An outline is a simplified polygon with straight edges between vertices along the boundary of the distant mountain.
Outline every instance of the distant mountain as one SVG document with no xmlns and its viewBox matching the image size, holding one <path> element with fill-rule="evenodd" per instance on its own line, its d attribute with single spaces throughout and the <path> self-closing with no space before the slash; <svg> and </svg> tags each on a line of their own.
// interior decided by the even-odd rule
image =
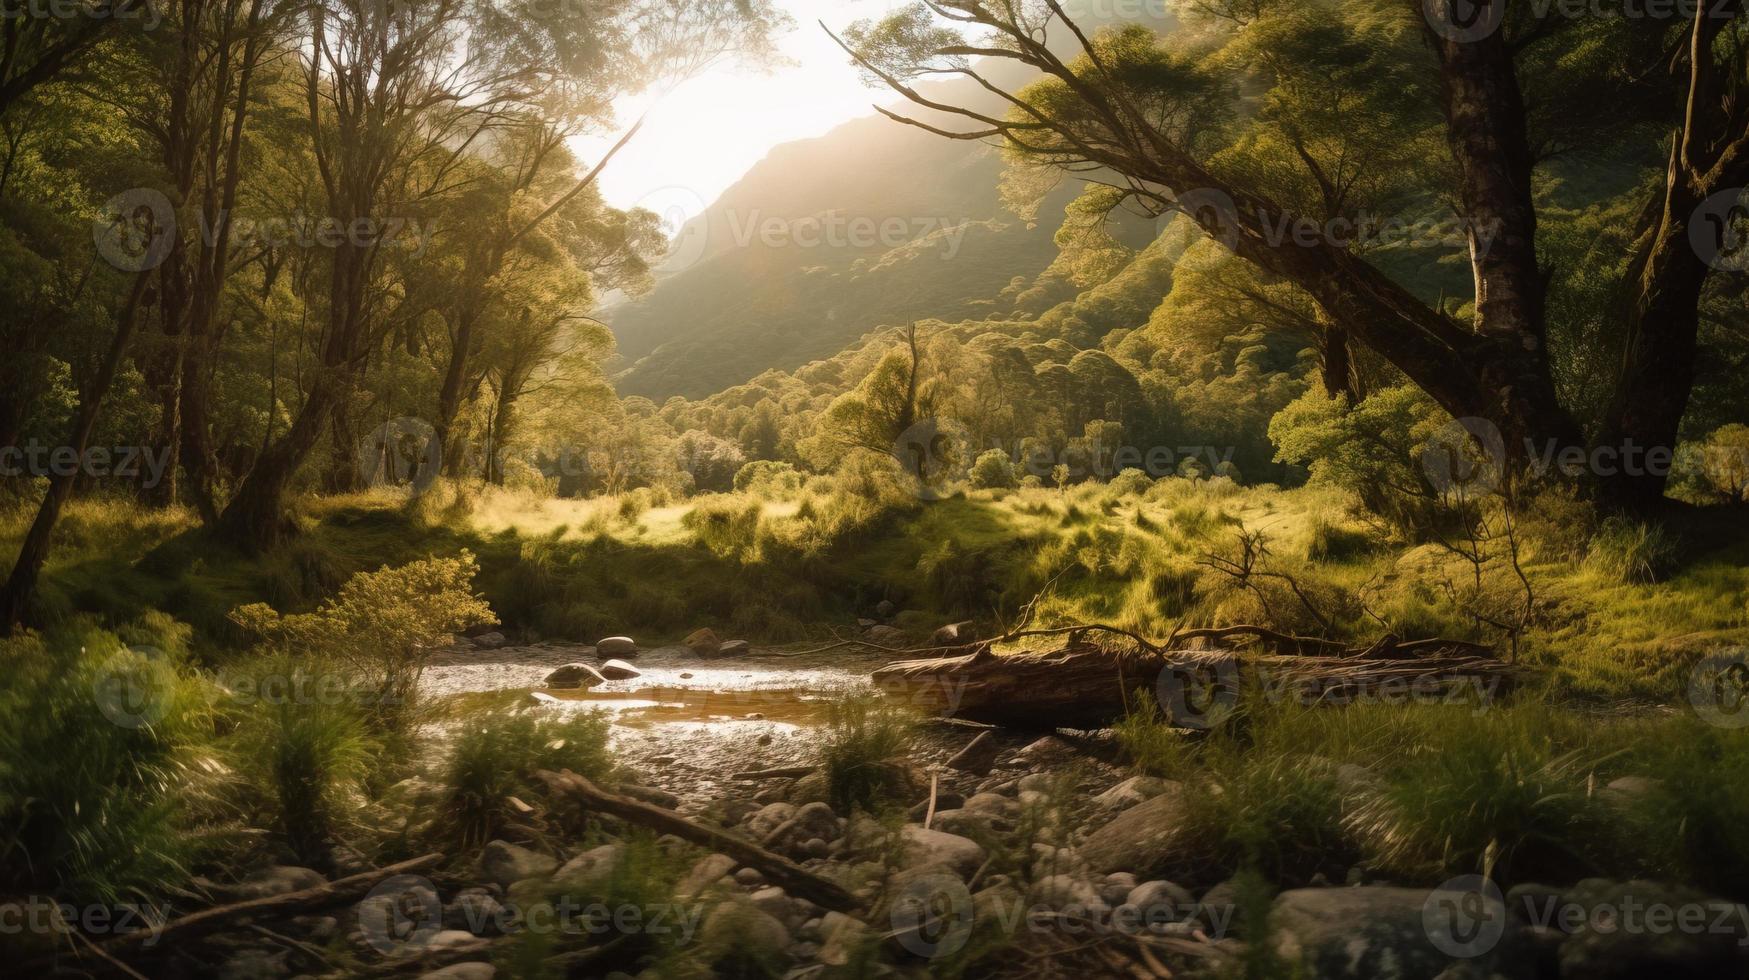
<svg viewBox="0 0 1749 980">
<path fill-rule="evenodd" d="M 925 318 L 959 321 L 1037 312 L 1076 293 L 1035 282 L 1059 254 L 1053 237 L 1064 220 L 1063 208 L 1080 190 L 1069 180 L 1045 203 L 1032 227 L 1005 209 L 1000 199 L 1002 157 L 988 145 L 946 139 L 875 115 L 851 121 L 818 138 L 778 146 L 681 232 L 651 294 L 605 311 L 623 359 L 615 384 L 622 395 L 701 397 L 746 381 L 769 369 L 789 370 L 833 355 L 874 327 Z M 1004 104 L 970 80 L 960 79 L 925 88 L 932 99 L 1003 113 Z M 997 85 L 1015 89 L 1029 77 L 1012 62 L 984 62 L 978 67 Z M 1152 239 L 1152 224 L 1138 221 L 1119 235 L 1138 247 Z M 961 129 L 965 121 L 934 115 L 928 122 Z M 1088 14 L 1081 21 L 1089 27 L 1109 22 L 1109 16 Z M 1015 306 L 1024 293 L 1031 306 Z"/>
</svg>

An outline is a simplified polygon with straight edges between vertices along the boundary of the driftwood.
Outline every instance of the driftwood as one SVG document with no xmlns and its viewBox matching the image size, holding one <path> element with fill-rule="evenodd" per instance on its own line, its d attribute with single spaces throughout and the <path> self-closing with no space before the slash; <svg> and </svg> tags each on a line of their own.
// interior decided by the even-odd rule
<svg viewBox="0 0 1749 980">
<path fill-rule="evenodd" d="M 778 854 L 736 836 L 691 820 L 673 812 L 603 790 L 585 778 L 567 770 L 558 773 L 541 769 L 536 774 L 553 791 L 570 797 L 597 811 L 680 838 L 724 854 L 741 864 L 758 870 L 770 881 L 794 896 L 806 899 L 825 909 L 855 915 L 862 911 L 862 902 L 837 883 L 814 874 Z"/>
<path fill-rule="evenodd" d="M 171 948 L 164 940 L 183 941 L 218 930 L 246 917 L 297 914 L 349 901 L 363 895 L 379 883 L 396 875 L 415 872 L 434 865 L 444 857 L 441 853 L 432 853 L 417 858 L 332 881 L 309 889 L 208 908 L 166 922 L 155 930 L 143 930 L 121 934 L 101 941 L 87 943 L 90 951 L 107 961 L 126 954 L 149 941 L 160 948 Z M 45 970 L 52 960 L 40 959 L 23 965 L 24 975 L 32 975 L 32 970 Z"/>
<path fill-rule="evenodd" d="M 1171 724 L 1202 728 L 1222 705 L 1231 706 L 1248 689 L 1309 703 L 1340 703 L 1370 699 L 1429 699 L 1477 695 L 1488 698 L 1510 687 L 1520 677 L 1519 670 L 1470 644 L 1422 641 L 1410 644 L 1387 642 L 1323 655 L 1267 654 L 1231 650 L 1163 651 L 1152 649 L 1111 649 L 1081 642 L 1047 652 L 996 654 L 987 647 L 963 657 L 894 662 L 872 673 L 874 685 L 889 697 L 932 714 L 1014 728 L 1103 728 L 1124 715 L 1138 689 L 1151 693 Z M 1299 638 L 1286 638 L 1300 650 L 1309 645 Z"/>
</svg>

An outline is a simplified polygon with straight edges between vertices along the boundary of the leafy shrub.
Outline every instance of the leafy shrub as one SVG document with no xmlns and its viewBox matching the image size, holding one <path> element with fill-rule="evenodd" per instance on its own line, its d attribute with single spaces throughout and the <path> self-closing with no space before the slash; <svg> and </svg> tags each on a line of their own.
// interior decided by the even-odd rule
<svg viewBox="0 0 1749 980">
<path fill-rule="evenodd" d="M 801 476 L 792 464 L 771 460 L 754 460 L 743 465 L 734 475 L 733 486 L 735 491 L 762 495 L 771 498 L 779 498 L 791 496 L 800 491 L 802 481 Z"/>
<path fill-rule="evenodd" d="M 67 901 L 111 904 L 124 899 L 155 898 L 186 879 L 186 865 L 197 845 L 180 824 L 181 807 L 196 780 L 193 762 L 211 731 L 208 688 L 182 670 L 177 653 L 125 647 L 116 636 L 77 618 L 45 636 L 32 635 L 0 641 L 7 682 L 0 684 L 0 892 L 50 894 Z M 162 633 L 164 623 L 142 625 L 146 631 Z"/>
<path fill-rule="evenodd" d="M 683 516 L 682 523 L 706 549 L 715 555 L 744 563 L 753 560 L 758 554 L 760 520 L 762 505 L 758 500 L 735 497 L 712 497 L 703 499 Z"/>
<path fill-rule="evenodd" d="M 1120 471 L 1108 484 L 1108 490 L 1121 497 L 1140 496 L 1152 487 L 1154 481 L 1143 470 L 1131 468 Z"/>
<path fill-rule="evenodd" d="M 495 620 L 491 609 L 471 588 L 478 568 L 473 555 L 465 549 L 454 558 L 433 558 L 355 575 L 313 613 L 284 615 L 259 602 L 232 611 L 231 620 L 262 639 L 266 651 L 335 661 L 368 692 L 363 708 L 373 733 L 406 735 L 414 721 L 419 677 L 429 653 L 450 635 Z"/>
<path fill-rule="evenodd" d="M 979 455 L 972 465 L 969 476 L 970 485 L 977 489 L 1013 489 L 1016 485 L 1016 472 L 1012 461 L 1007 453 L 999 449 L 990 449 Z"/>
<path fill-rule="evenodd" d="M 498 835 L 505 812 L 505 798 L 545 789 L 534 775 L 537 770 L 571 770 L 592 779 L 605 778 L 613 769 L 607 746 L 609 723 L 602 712 L 576 712 L 559 715 L 549 711 L 518 709 L 492 711 L 470 719 L 457 732 L 446 763 L 444 779 L 456 832 L 465 846 L 477 846 Z"/>
<path fill-rule="evenodd" d="M 1365 531 L 1343 527 L 1320 516 L 1312 519 L 1308 531 L 1305 559 L 1316 562 L 1325 561 L 1341 562 L 1360 556 L 1372 549 L 1374 542 Z"/>
<path fill-rule="evenodd" d="M 1662 580 L 1677 566 L 1677 544 L 1660 525 L 1635 521 L 1619 516 L 1612 516 L 1604 521 L 1589 543 L 1585 563 L 1586 567 L 1611 580 L 1631 584 L 1648 584 Z"/>
<path fill-rule="evenodd" d="M 821 758 L 827 781 L 829 801 L 840 814 L 859 808 L 873 812 L 885 806 L 893 797 L 907 789 L 907 774 L 893 761 L 908 750 L 915 730 L 912 720 L 894 708 L 881 702 L 877 696 L 857 695 L 841 699 L 831 704 Z"/>
<path fill-rule="evenodd" d="M 1425 393 L 1408 384 L 1377 391 L 1353 407 L 1318 390 L 1309 391 L 1278 414 L 1269 425 L 1269 439 L 1278 447 L 1276 461 L 1308 466 L 1314 483 L 1336 487 L 1354 494 L 1368 510 L 1411 539 L 1435 522 L 1439 500 L 1424 471 L 1422 453 L 1450 419 Z"/>
</svg>

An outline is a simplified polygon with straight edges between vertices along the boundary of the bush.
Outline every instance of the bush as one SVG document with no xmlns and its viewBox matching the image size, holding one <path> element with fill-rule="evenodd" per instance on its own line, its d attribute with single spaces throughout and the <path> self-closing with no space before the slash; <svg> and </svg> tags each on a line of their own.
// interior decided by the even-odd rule
<svg viewBox="0 0 1749 980">
<path fill-rule="evenodd" d="M 1016 472 L 1012 461 L 1005 451 L 998 449 L 990 449 L 979 455 L 972 465 L 969 476 L 970 485 L 976 489 L 1013 489 L 1016 485 Z"/>
<path fill-rule="evenodd" d="M 1121 497 L 1140 496 L 1152 487 L 1154 481 L 1143 470 L 1131 468 L 1120 471 L 1108 484 L 1108 490 Z"/>
<path fill-rule="evenodd" d="M 1606 519 L 1589 542 L 1585 563 L 1586 567 L 1611 580 L 1629 584 L 1650 584 L 1661 580 L 1676 568 L 1677 550 L 1675 542 L 1659 525 L 1633 521 L 1617 515 Z"/>
<path fill-rule="evenodd" d="M 564 714 L 519 708 L 493 711 L 468 720 L 457 732 L 446 763 L 444 779 L 455 831 L 464 847 L 478 846 L 497 836 L 503 825 L 506 797 L 545 791 L 535 774 L 536 770 L 570 770 L 596 781 L 609 776 L 613 768 L 607 746 L 609 724 L 604 713 L 591 711 Z"/>
<path fill-rule="evenodd" d="M 752 493 L 771 498 L 782 498 L 792 496 L 800 490 L 802 482 L 801 476 L 792 464 L 769 460 L 755 460 L 744 465 L 734 475 L 733 487 L 736 492 Z"/>
<path fill-rule="evenodd" d="M 369 694 L 362 706 L 373 733 L 406 736 L 414 722 L 419 675 L 430 652 L 450 635 L 495 619 L 490 606 L 471 589 L 478 568 L 473 555 L 465 550 L 453 558 L 433 558 L 353 576 L 313 613 L 282 615 L 262 602 L 233 609 L 231 621 L 263 639 L 263 648 L 269 652 L 329 660 L 342 666 Z"/>
<path fill-rule="evenodd" d="M 197 844 L 181 824 L 182 807 L 197 781 L 193 758 L 211 732 L 209 689 L 184 671 L 176 653 L 125 647 L 117 637 L 77 618 L 47 635 L 0 640 L 6 682 L 0 685 L 0 894 L 49 894 L 67 902 L 113 904 L 121 900 L 153 900 L 184 881 Z M 164 623 L 142 625 L 146 631 L 162 634 Z"/>
<path fill-rule="evenodd" d="M 878 811 L 907 789 L 908 776 L 896 760 L 909 749 L 914 729 L 912 719 L 880 701 L 878 696 L 856 695 L 835 702 L 830 708 L 821 759 L 827 781 L 829 802 L 841 814 L 854 809 Z"/>
<path fill-rule="evenodd" d="M 702 500 L 684 515 L 681 523 L 693 533 L 698 542 L 715 555 L 744 563 L 752 561 L 757 556 L 759 547 L 759 528 L 762 506 L 759 501 L 733 497 L 710 497 Z"/>
</svg>

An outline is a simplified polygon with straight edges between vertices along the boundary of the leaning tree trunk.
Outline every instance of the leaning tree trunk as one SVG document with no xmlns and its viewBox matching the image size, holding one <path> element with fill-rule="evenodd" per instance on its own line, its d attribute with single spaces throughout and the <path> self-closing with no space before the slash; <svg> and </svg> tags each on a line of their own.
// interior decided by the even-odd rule
<svg viewBox="0 0 1749 980">
<path fill-rule="evenodd" d="M 78 467 L 72 473 L 52 475 L 43 499 L 0 596 L 0 629 L 9 635 L 22 623 L 47 557 L 54 527 L 80 476 Z M 118 319 L 116 330 L 108 350 L 88 388 L 82 394 L 68 442 L 79 458 L 83 458 L 104 399 L 109 391 L 132 336 L 150 273 L 139 273 L 136 278 Z"/>
</svg>

